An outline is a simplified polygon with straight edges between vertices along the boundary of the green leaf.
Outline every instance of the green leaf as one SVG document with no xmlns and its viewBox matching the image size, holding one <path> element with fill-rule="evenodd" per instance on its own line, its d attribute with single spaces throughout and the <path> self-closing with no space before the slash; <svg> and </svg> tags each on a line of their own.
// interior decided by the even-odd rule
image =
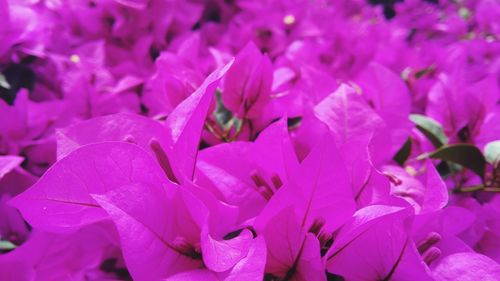
<svg viewBox="0 0 500 281">
<path fill-rule="evenodd" d="M 411 153 L 412 144 L 411 142 L 411 138 L 408 138 L 407 140 L 401 148 L 396 154 L 393 159 L 402 167 L 410 155 Z"/>
<path fill-rule="evenodd" d="M 436 66 L 432 65 L 428 67 L 420 70 L 415 73 L 415 77 L 418 79 L 419 79 L 426 75 L 435 71 L 435 67 Z"/>
<path fill-rule="evenodd" d="M 443 129 L 439 123 L 432 119 L 426 116 L 418 114 L 410 114 L 410 120 L 415 123 L 417 128 L 427 137 L 436 148 L 439 148 L 444 145 L 448 143 L 448 139 L 444 133 Z"/>
<path fill-rule="evenodd" d="M 238 132 L 241 130 L 243 123 L 243 121 L 238 118 L 234 117 L 233 119 L 235 131 Z"/>
<path fill-rule="evenodd" d="M 233 120 L 232 122 L 233 117 L 232 112 L 227 109 L 224 105 L 222 101 L 222 98 L 221 93 L 218 89 L 216 92 L 216 109 L 214 113 L 214 117 L 217 122 L 220 128 L 224 130 L 228 130 L 233 124 Z"/>
<path fill-rule="evenodd" d="M 301 115 L 296 117 L 293 117 L 287 118 L 287 125 L 289 129 L 293 129 L 299 127 L 301 123 L 302 119 Z"/>
<path fill-rule="evenodd" d="M 469 20 L 467 19 L 471 18 L 472 14 L 470 10 L 465 7 L 460 7 L 458 11 L 459 16 L 466 20 Z"/>
<path fill-rule="evenodd" d="M 11 88 L 11 87 L 6 78 L 4 75 L 0 74 L 0 87 L 4 88 L 8 90 L 12 89 Z"/>
<path fill-rule="evenodd" d="M 494 141 L 487 144 L 485 147 L 484 151 L 484 155 L 486 159 L 486 161 L 496 167 L 500 162 L 500 140 L 496 141 Z"/>
<path fill-rule="evenodd" d="M 482 178 L 484 177 L 485 167 L 486 161 L 483 155 L 479 149 L 475 146 L 470 144 L 454 144 L 450 145 L 444 146 L 428 154 L 427 156 L 434 159 L 439 159 L 461 165 L 462 166 L 471 170 Z"/>
<path fill-rule="evenodd" d="M 9 241 L 1 240 L 0 241 L 0 251 L 6 251 L 15 249 L 17 246 Z"/>
</svg>

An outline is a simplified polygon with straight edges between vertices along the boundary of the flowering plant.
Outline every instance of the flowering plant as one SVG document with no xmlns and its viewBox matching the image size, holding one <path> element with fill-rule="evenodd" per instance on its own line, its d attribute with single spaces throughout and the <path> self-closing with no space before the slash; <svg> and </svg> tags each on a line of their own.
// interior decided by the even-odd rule
<svg viewBox="0 0 500 281">
<path fill-rule="evenodd" d="M 0 0 L 0 115 L 0 280 L 260 280 L 273 281 L 342 280 L 365 281 L 382 280 L 500 280 L 500 63 L 500 4 L 499 0 L 457 1 L 406 0 L 402 1 L 222 0 L 197 1 L 129 0 Z"/>
</svg>

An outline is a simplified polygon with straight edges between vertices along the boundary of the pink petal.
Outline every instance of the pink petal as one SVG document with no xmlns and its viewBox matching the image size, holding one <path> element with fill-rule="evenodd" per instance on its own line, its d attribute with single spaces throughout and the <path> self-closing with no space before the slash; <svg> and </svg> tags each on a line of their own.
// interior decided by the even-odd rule
<svg viewBox="0 0 500 281">
<path fill-rule="evenodd" d="M 77 227 L 108 218 L 108 216 L 89 194 L 102 194 L 124 185 L 136 183 L 141 183 L 155 185 L 160 185 L 165 181 L 165 177 L 155 161 L 147 152 L 136 145 L 120 142 L 106 142 L 104 143 L 92 144 L 84 146 L 74 151 L 51 167 L 36 184 L 23 193 L 12 199 L 11 203 L 20 210 L 24 217 L 32 226 L 41 228 L 61 231 L 68 228 Z"/>
<path fill-rule="evenodd" d="M 222 279 L 225 281 L 250 280 L 260 281 L 264 275 L 264 271 L 266 263 L 266 246 L 264 238 L 259 236 L 252 241 L 246 257 L 239 261 L 227 274 L 219 274 L 225 277 Z"/>
<path fill-rule="evenodd" d="M 23 160 L 23 158 L 18 156 L 12 155 L 7 155 L 5 156 L 0 156 L 0 179 L 6 174 L 8 173 L 15 168 L 20 165 Z"/>
<path fill-rule="evenodd" d="M 228 240 L 215 240 L 206 229 L 202 233 L 201 242 L 204 264 L 211 270 L 217 272 L 222 272 L 229 269 L 235 265 L 247 255 L 253 236 L 249 230 L 244 230 L 235 238 Z"/>
<path fill-rule="evenodd" d="M 339 152 L 333 143 L 333 139 L 326 135 L 317 147 L 304 160 L 301 164 L 300 172 L 295 172 L 292 184 L 294 188 L 293 193 L 297 198 L 297 202 L 301 202 L 295 207 L 302 212 L 299 217 L 303 222 L 303 227 L 307 228 L 311 226 L 314 220 L 321 218 L 325 220 L 324 230 L 328 232 L 332 232 L 349 219 L 354 212 L 355 206 L 349 179 L 346 170 Z"/>
<path fill-rule="evenodd" d="M 418 276 L 419 280 L 430 280 L 425 270 L 425 266 L 418 256 L 408 233 L 408 217 L 411 213 L 409 209 L 403 208 L 375 205 L 358 210 L 351 222 L 347 223 L 337 236 L 332 247 L 326 255 L 327 259 L 327 267 L 329 271 L 351 280 L 381 280 L 392 277 L 398 280 L 404 280 Z"/>
<path fill-rule="evenodd" d="M 168 117 L 165 125 L 168 131 L 168 150 L 171 151 L 172 160 L 176 165 L 174 171 L 178 180 L 182 181 L 184 177 L 192 181 L 194 174 L 194 169 L 197 157 L 199 142 L 205 120 L 207 114 L 216 89 L 219 82 L 231 66 L 233 62 L 232 60 L 223 67 L 215 71 L 207 77 L 201 86 L 190 96 L 177 106 L 174 110 Z"/>
<path fill-rule="evenodd" d="M 102 117 L 95 118 L 58 130 L 56 134 L 58 146 L 57 151 L 59 160 L 77 148 L 86 144 L 108 141 L 128 141 L 136 144 L 149 151 L 149 143 L 153 138 L 157 139 L 160 143 L 166 146 L 165 140 L 167 136 L 166 131 L 160 123 L 149 118 L 138 115 L 126 113 L 121 113 Z"/>
<path fill-rule="evenodd" d="M 500 265 L 491 259 L 483 255 L 475 253 L 459 253 L 450 255 L 443 259 L 437 267 L 433 271 L 436 280 L 443 281 L 469 281 L 484 280 L 493 281 L 497 280 L 500 275 Z"/>
<path fill-rule="evenodd" d="M 111 191 L 102 195 L 92 195 L 96 200 L 108 213 L 117 227 L 126 264 L 134 280 L 157 280 L 185 270 L 198 268 L 202 263 L 202 261 L 186 255 L 182 252 L 186 246 L 199 242 L 199 231 L 192 225 L 196 225 L 196 220 L 189 211 L 181 208 L 180 204 L 190 204 L 182 199 L 187 199 L 196 205 L 191 205 L 192 208 L 198 208 L 201 203 L 192 198 L 173 197 L 161 186 L 138 184 L 131 184 Z M 181 237 L 184 242 L 176 242 L 177 237 Z M 179 227 L 179 220 L 182 220 L 183 226 Z"/>
</svg>

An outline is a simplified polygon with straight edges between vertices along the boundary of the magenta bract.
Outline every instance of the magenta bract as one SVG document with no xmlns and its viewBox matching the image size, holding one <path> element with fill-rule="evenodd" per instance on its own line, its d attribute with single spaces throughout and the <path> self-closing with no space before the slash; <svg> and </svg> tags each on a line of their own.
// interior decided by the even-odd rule
<svg viewBox="0 0 500 281">
<path fill-rule="evenodd" d="M 145 0 L 0 0 L 0 281 L 64 280 L 215 281 L 315 281 L 498 280 L 500 275 L 500 3 L 496 0 L 459 1 L 431 0 L 348 0 L 326 1 L 285 0 L 183 1 Z"/>
</svg>

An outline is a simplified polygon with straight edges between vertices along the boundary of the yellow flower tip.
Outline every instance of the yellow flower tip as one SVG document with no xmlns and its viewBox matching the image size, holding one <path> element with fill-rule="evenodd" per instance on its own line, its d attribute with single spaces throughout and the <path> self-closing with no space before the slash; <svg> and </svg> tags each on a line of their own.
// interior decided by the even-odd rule
<svg viewBox="0 0 500 281">
<path fill-rule="evenodd" d="M 418 171 L 413 167 L 411 166 L 407 166 L 406 165 L 405 170 L 409 175 L 414 176 L 418 175 Z"/>
<path fill-rule="evenodd" d="M 410 75 L 412 71 L 413 70 L 409 67 L 407 67 L 401 72 L 401 76 L 403 80 L 408 81 L 410 77 Z"/>
<path fill-rule="evenodd" d="M 291 25 L 295 23 L 296 19 L 294 15 L 288 14 L 290 15 L 286 15 L 283 19 L 284 24 L 289 25 Z"/>
<path fill-rule="evenodd" d="M 80 57 L 78 55 L 74 54 L 70 56 L 70 61 L 74 63 L 75 63 L 75 64 L 80 62 Z"/>
<path fill-rule="evenodd" d="M 349 81 L 349 85 L 352 87 L 356 94 L 361 95 L 363 94 L 363 90 L 362 89 L 358 84 L 353 81 Z"/>
</svg>

